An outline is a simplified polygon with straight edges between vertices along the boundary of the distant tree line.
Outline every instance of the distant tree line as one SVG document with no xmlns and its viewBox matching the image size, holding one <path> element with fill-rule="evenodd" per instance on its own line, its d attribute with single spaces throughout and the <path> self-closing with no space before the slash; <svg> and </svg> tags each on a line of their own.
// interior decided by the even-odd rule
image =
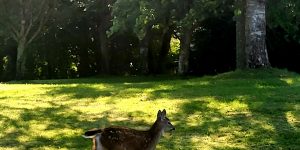
<svg viewBox="0 0 300 150">
<path fill-rule="evenodd" d="M 300 40 L 300 1 L 295 0 L 181 0 L 64 0 L 0 0 L 0 81 L 4 81 L 16 79 L 44 79 L 84 77 L 102 74 L 124 75 L 171 74 L 190 74 L 194 75 L 215 74 L 237 69 L 272 67 L 285 68 L 299 72 Z"/>
</svg>

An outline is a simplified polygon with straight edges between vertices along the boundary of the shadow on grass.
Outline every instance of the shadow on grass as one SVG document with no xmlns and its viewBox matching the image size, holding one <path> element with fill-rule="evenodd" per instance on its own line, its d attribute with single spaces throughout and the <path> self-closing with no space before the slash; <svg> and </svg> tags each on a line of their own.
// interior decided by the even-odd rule
<svg viewBox="0 0 300 150">
<path fill-rule="evenodd" d="M 47 94 L 54 96 L 67 95 L 74 99 L 106 97 L 117 97 L 125 93 L 131 96 L 136 93 L 151 89 L 147 96 L 151 100 L 157 100 L 162 98 L 173 99 L 178 99 L 182 102 L 178 106 L 178 112 L 167 114 L 171 120 L 176 126 L 176 130 L 171 136 L 167 136 L 162 139 L 159 145 L 161 149 L 182 149 L 186 150 L 203 149 L 300 149 L 300 126 L 299 122 L 300 106 L 300 87 L 289 84 L 281 79 L 281 76 L 271 75 L 267 78 L 260 79 L 258 76 L 252 74 L 243 76 L 243 78 L 233 75 L 228 74 L 217 77 L 209 77 L 201 79 L 175 80 L 170 80 L 165 82 L 137 81 L 124 80 L 120 79 L 108 81 L 96 80 L 75 82 L 67 81 L 63 84 L 78 84 L 71 87 L 66 87 L 62 86 L 49 91 Z M 21 149 L 37 149 L 41 147 L 76 149 L 88 149 L 91 145 L 90 141 L 84 139 L 80 136 L 84 131 L 92 128 L 109 126 L 110 125 L 119 125 L 131 127 L 142 126 L 150 127 L 152 125 L 142 121 L 132 121 L 138 115 L 144 116 L 143 112 L 139 111 L 122 114 L 123 117 L 128 117 L 128 119 L 120 121 L 109 119 L 114 110 L 110 110 L 100 113 L 96 120 L 81 119 L 87 114 L 78 111 L 74 111 L 70 106 L 63 106 L 51 103 L 51 107 L 47 108 L 25 109 L 21 110 L 20 120 L 16 120 L 4 116 L 0 116 L 4 125 L 0 130 L 5 132 L 4 137 L 0 137 L 0 147 L 13 147 L 22 145 Z M 34 133 L 34 122 L 39 129 L 53 135 L 48 136 L 43 134 Z M 87 83 L 105 84 L 110 86 L 100 89 L 86 84 Z M 230 108 L 233 102 L 246 105 L 244 109 L 236 108 Z M 40 128 L 36 122 L 44 122 L 46 126 Z M 225 105 L 227 112 L 220 108 L 218 104 Z M 50 132 L 59 130 L 58 134 Z M 137 90 L 129 91 L 130 87 Z M 163 84 L 167 88 L 160 88 Z M 12 129 L 6 129 L 9 125 Z M 13 110 L 14 108 L 4 108 Z"/>
<path fill-rule="evenodd" d="M 54 89 L 52 88 L 51 87 L 51 91 L 46 94 L 48 94 L 54 96 L 62 95 L 66 95 L 71 98 L 74 99 L 91 98 L 107 97 L 112 95 L 114 91 L 105 89 L 101 90 L 100 89 L 91 87 L 87 85 L 77 85 L 72 87 L 68 86 L 58 87 Z"/>
<path fill-rule="evenodd" d="M 159 76 L 102 76 L 90 78 L 71 79 L 67 79 L 47 80 L 24 80 L 16 81 L 4 82 L 7 84 L 55 84 L 59 85 L 64 84 L 95 84 L 102 83 L 106 84 L 106 83 L 110 84 L 119 83 L 145 83 L 160 82 L 164 81 L 167 82 L 172 80 L 183 79 L 188 79 L 193 77 L 184 77 L 184 78 L 177 76 L 161 75 L 157 75 Z"/>
<path fill-rule="evenodd" d="M 3 125 L 0 129 L 4 134 L 4 136 L 0 138 L 0 147 L 10 148 L 27 149 L 37 149 L 45 147 L 60 148 L 64 147 L 67 148 L 71 148 L 82 147 L 82 142 L 85 142 L 80 138 L 69 135 L 71 134 L 66 132 L 78 131 L 85 124 L 89 124 L 89 121 L 84 121 L 77 119 L 81 112 L 71 111 L 67 106 L 57 106 L 52 102 L 52 107 L 46 108 L 24 109 L 19 109 L 20 113 L 18 119 L 14 119 L 6 117 L 1 116 L 1 121 L 3 121 Z M 16 108 L 4 108 L 11 110 Z M 65 112 L 69 112 L 66 115 Z"/>
<path fill-rule="evenodd" d="M 59 105 L 49 102 L 52 106 L 48 108 L 22 109 L 16 108 L 9 108 L 5 106 L 1 106 L 0 109 L 16 110 L 21 112 L 19 115 L 18 119 L 13 119 L 4 115 L 0 115 L 0 117 L 2 124 L 0 128 L 3 136 L 0 136 L 0 148 L 27 149 L 59 149 L 63 148 L 70 149 L 90 149 L 91 145 L 91 140 L 85 139 L 81 136 L 86 130 L 113 125 L 126 126 L 132 127 L 137 126 L 151 126 L 143 121 L 133 121 L 132 118 L 127 120 L 118 121 L 114 121 L 108 120 L 110 114 L 112 110 L 103 112 L 97 115 L 102 116 L 96 120 L 79 119 L 87 115 L 82 113 L 78 111 L 74 111 L 71 107 Z M 127 116 L 132 116 L 136 114 L 144 115 L 139 111 L 134 112 L 128 112 Z"/>
<path fill-rule="evenodd" d="M 194 139 L 188 138 L 182 140 L 188 145 L 192 145 L 199 142 L 210 144 L 209 149 L 300 149 L 300 126 L 299 117 L 300 111 L 299 107 L 300 101 L 299 86 L 292 86 L 283 81 L 279 77 L 267 82 L 265 79 L 261 80 L 256 78 L 249 81 L 241 81 L 249 84 L 245 87 L 236 86 L 236 83 L 231 83 L 232 80 L 218 80 L 212 81 L 205 85 L 185 85 L 175 88 L 171 91 L 165 90 L 158 90 L 153 92 L 153 97 L 162 97 L 166 96 L 171 99 L 179 98 L 187 100 L 180 107 L 181 111 L 173 115 L 180 125 L 179 131 L 183 133 L 176 136 L 186 136 L 186 133 L 192 134 L 197 133 Z M 237 101 L 247 105 L 247 112 L 241 111 L 229 112 L 223 112 L 217 107 L 210 106 L 211 101 L 215 101 L 223 103 L 230 107 L 230 102 Z M 190 116 L 198 117 L 197 122 L 192 125 L 187 125 Z M 295 118 L 289 118 L 286 113 L 292 113 Z M 289 119 L 294 119 L 293 126 Z M 207 97 L 213 98 L 214 100 L 204 99 Z M 230 146 L 225 146 L 229 144 Z"/>
<path fill-rule="evenodd" d="M 216 78 L 208 78 L 201 80 L 195 79 L 160 82 L 160 85 L 164 85 L 170 87 L 165 89 L 155 88 L 159 86 L 156 82 L 142 82 L 142 84 L 124 84 L 129 81 L 119 81 L 109 85 L 111 86 L 102 91 L 86 87 L 77 87 L 70 89 L 62 89 L 55 92 L 55 94 L 63 94 L 68 93 L 76 95 L 72 98 L 90 97 L 94 98 L 102 95 L 113 96 L 119 95 L 119 91 L 125 91 L 129 88 L 134 88 L 141 92 L 147 89 L 153 88 L 147 99 L 154 100 L 162 98 L 175 99 L 180 99 L 185 101 L 179 107 L 180 111 L 169 116 L 177 123 L 176 131 L 172 136 L 162 140 L 161 147 L 164 149 L 198 149 L 199 147 L 199 142 L 204 142 L 200 146 L 215 149 L 299 149 L 300 138 L 299 123 L 299 118 L 296 118 L 296 123 L 292 126 L 287 117 L 287 113 L 290 112 L 295 116 L 300 112 L 294 107 L 300 103 L 299 94 L 300 86 L 292 86 L 283 81 L 279 75 L 275 79 L 273 74 L 269 78 L 265 78 L 261 79 L 251 73 L 250 75 L 243 78 L 234 78 L 235 80 L 227 76 Z M 210 106 L 211 101 L 208 97 L 213 99 L 220 103 L 224 103 L 230 107 L 231 102 L 236 101 L 247 105 L 247 111 L 222 112 L 216 107 L 214 108 Z M 199 121 L 192 124 L 186 124 L 191 121 L 190 116 L 197 117 L 193 119 Z M 127 122 L 125 125 L 135 124 Z M 77 91 L 85 91 L 82 93 Z"/>
</svg>

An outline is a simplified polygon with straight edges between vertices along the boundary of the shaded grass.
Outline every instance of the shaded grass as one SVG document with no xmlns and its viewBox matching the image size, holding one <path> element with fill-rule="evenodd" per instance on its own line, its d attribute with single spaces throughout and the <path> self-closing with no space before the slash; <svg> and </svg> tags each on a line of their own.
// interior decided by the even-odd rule
<svg viewBox="0 0 300 150">
<path fill-rule="evenodd" d="M 176 131 L 172 135 L 166 134 L 159 143 L 158 149 L 180 149 L 184 150 L 207 149 L 300 149 L 300 76 L 283 70 L 270 69 L 264 70 L 235 71 L 215 76 L 182 79 L 178 77 L 113 77 L 65 80 L 49 80 L 12 82 L 0 85 L 0 149 L 90 149 L 91 142 L 79 136 L 86 130 L 98 127 L 105 127 L 111 125 L 123 125 L 138 129 L 147 129 L 155 119 L 157 110 L 165 108 L 171 121 L 176 127 Z"/>
</svg>

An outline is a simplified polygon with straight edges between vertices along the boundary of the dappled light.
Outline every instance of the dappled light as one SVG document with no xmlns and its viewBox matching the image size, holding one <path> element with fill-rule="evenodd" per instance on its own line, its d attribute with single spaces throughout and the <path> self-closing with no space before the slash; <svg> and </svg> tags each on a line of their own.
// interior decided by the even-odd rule
<svg viewBox="0 0 300 150">
<path fill-rule="evenodd" d="M 164 129 L 177 129 L 172 132 L 166 131 L 162 139 L 144 138 L 143 143 L 137 138 L 131 138 L 136 144 L 127 144 L 117 142 L 117 146 L 129 148 L 124 145 L 132 145 L 146 149 L 173 150 L 224 150 L 231 149 L 246 150 L 250 149 L 259 150 L 270 149 L 289 150 L 300 149 L 300 66 L 300 0 L 152 0 L 0 0 L 0 150 L 71 150 L 91 149 L 92 141 L 84 138 L 96 139 L 107 149 L 111 149 L 107 145 L 115 146 L 114 140 L 121 141 L 128 138 L 120 137 L 127 129 L 115 130 L 116 137 L 106 133 L 101 129 L 85 132 L 91 129 L 113 126 L 123 126 L 146 131 L 157 121 L 150 132 L 135 132 L 131 130 L 130 135 L 151 133 L 151 137 L 161 134 Z M 97 131 L 95 137 L 88 135 Z M 104 141 L 112 142 L 106 145 Z"/>
<path fill-rule="evenodd" d="M 105 127 L 112 125 L 125 126 L 141 130 L 147 130 L 155 119 L 157 110 L 164 108 L 168 111 L 168 116 L 176 128 L 174 132 L 168 133 L 163 137 L 158 145 L 157 149 L 183 149 L 188 150 L 201 149 L 298 149 L 300 137 L 299 88 L 298 75 L 287 74 L 289 80 L 294 80 L 291 85 L 277 75 L 272 75 L 265 79 L 260 79 L 261 76 L 239 73 L 243 78 L 236 78 L 236 71 L 228 74 L 212 77 L 151 81 L 144 77 L 136 77 L 113 80 L 104 82 L 100 79 L 76 80 L 71 83 L 68 79 L 57 84 L 53 83 L 19 84 L 0 84 L 1 91 L 0 100 L 0 119 L 0 145 L 1 149 L 86 149 L 90 147 L 91 141 L 82 138 L 81 134 L 85 131 L 92 128 Z M 268 72 L 264 76 L 269 76 Z M 32 83 L 37 81 L 28 81 Z"/>
</svg>

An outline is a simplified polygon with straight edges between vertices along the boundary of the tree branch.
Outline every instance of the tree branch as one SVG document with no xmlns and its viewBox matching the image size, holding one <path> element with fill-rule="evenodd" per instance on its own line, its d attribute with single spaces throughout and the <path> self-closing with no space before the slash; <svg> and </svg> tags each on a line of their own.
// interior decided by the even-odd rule
<svg viewBox="0 0 300 150">
<path fill-rule="evenodd" d="M 41 31 L 43 26 L 44 26 L 47 20 L 45 16 L 41 18 L 38 28 L 33 34 L 29 40 L 28 40 L 27 44 L 30 44 L 37 36 Z"/>
<path fill-rule="evenodd" d="M 16 26 L 11 19 L 9 13 L 8 15 L 9 10 L 6 8 L 8 8 L 7 4 L 5 0 L 1 0 L 0 3 L 1 1 L 1 14 L 4 16 L 0 16 L 3 18 L 3 22 L 0 22 L 5 27 L 9 30 L 9 31 L 8 35 L 9 34 L 11 35 L 13 39 L 18 40 L 19 34 L 18 30 L 17 30 Z"/>
<path fill-rule="evenodd" d="M 40 20 L 38 24 L 38 28 L 37 29 L 33 34 L 29 40 L 28 40 L 26 44 L 30 44 L 39 34 L 42 30 L 43 26 L 45 25 L 47 20 L 47 16 L 49 13 L 50 7 L 46 4 L 46 0 L 43 0 L 43 2 L 40 6 L 38 12 L 39 15 L 33 18 L 31 23 L 36 22 L 39 20 Z M 28 28 L 28 32 L 27 35 L 28 35 L 31 29 Z M 31 28 L 32 24 L 30 27 Z"/>
</svg>

